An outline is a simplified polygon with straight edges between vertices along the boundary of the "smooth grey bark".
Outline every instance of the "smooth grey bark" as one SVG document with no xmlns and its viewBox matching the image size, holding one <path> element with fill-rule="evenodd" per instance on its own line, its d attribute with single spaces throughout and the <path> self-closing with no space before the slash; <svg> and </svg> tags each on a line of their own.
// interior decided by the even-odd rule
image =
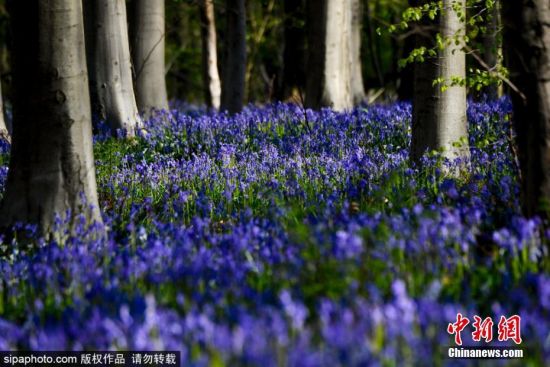
<svg viewBox="0 0 550 367">
<path fill-rule="evenodd" d="M 226 110 L 230 113 L 237 113 L 242 110 L 244 101 L 247 51 L 246 50 L 246 15 L 245 0 L 226 0 L 226 31 L 224 69 L 222 84 L 221 107 L 222 112 Z"/>
<path fill-rule="evenodd" d="M 10 132 L 6 123 L 4 112 L 3 101 L 3 97 L 2 93 L 1 82 L 0 83 L 0 138 L 7 140 L 7 141 L 11 141 Z"/>
<path fill-rule="evenodd" d="M 11 125 L 11 121 L 7 119 L 5 114 L 4 107 L 4 99 L 3 92 L 1 84 L 2 76 L 6 73 L 10 74 L 10 69 L 8 63 L 8 56 L 7 39 L 6 34 L 8 33 L 6 27 L 4 29 L 0 29 L 0 36 L 2 44 L 0 47 L 0 136 L 7 141 L 11 141 L 11 134 L 12 130 Z"/>
<path fill-rule="evenodd" d="M 131 4 L 132 10 L 131 34 L 132 46 L 131 50 L 135 76 L 135 90 L 138 109 L 146 118 L 150 118 L 154 111 L 169 110 L 166 86 L 165 75 L 165 0 L 132 0 Z"/>
<path fill-rule="evenodd" d="M 124 128 L 130 136 L 134 135 L 136 130 L 143 125 L 137 108 L 133 85 L 127 23 L 126 6 L 125 0 L 85 0 L 86 36 L 86 46 L 89 69 L 90 89 L 92 100 L 92 110 L 99 118 L 107 121 L 113 131 Z"/>
<path fill-rule="evenodd" d="M 507 65 L 510 72 L 510 79 L 524 95 L 525 99 L 517 93 L 511 93 L 514 109 L 514 123 L 522 180 L 521 185 L 523 210 L 526 216 L 541 215 L 547 219 L 550 207 L 550 49 L 550 2 L 546 0 L 502 1 L 505 44 L 507 49 L 506 56 Z"/>
<path fill-rule="evenodd" d="M 465 0 L 444 0 L 440 24 L 441 35 L 446 42 L 445 47 L 440 51 L 437 60 L 428 59 L 415 67 L 415 93 L 413 100 L 412 138 L 410 156 L 412 161 L 419 162 L 422 156 L 428 151 L 437 150 L 441 151 L 444 157 L 453 160 L 459 157 L 465 161 L 469 160 L 469 151 L 466 110 L 467 106 L 466 89 L 464 85 L 450 85 L 453 78 L 458 78 L 464 80 L 466 71 L 465 54 L 463 47 L 463 40 L 465 25 L 459 18 L 457 11 L 465 14 Z M 443 85 L 433 86 L 433 81 L 439 78 L 443 81 Z M 425 21 L 422 26 L 429 28 L 431 24 Z M 424 42 L 428 42 L 421 35 L 420 45 Z"/>
<path fill-rule="evenodd" d="M 84 31 L 81 0 L 35 0 L 27 1 L 13 0 L 8 2 L 14 40 L 12 54 L 14 92 L 13 115 L 13 142 L 6 188 L 0 210 L 0 227 L 7 228 L 18 222 L 38 224 L 44 236 L 50 234 L 54 228 L 54 215 L 64 216 L 69 210 L 74 214 L 84 214 L 90 220 L 101 222 L 98 204 L 92 142 L 91 116 L 84 39 Z"/>
<path fill-rule="evenodd" d="M 466 16 L 466 0 L 443 0 L 443 10 L 441 20 L 441 29 L 442 37 L 449 40 L 446 45 L 440 53 L 439 66 L 439 77 L 449 86 L 444 90 L 437 88 L 438 94 L 438 102 L 436 110 L 436 116 L 438 123 L 436 138 L 436 145 L 438 149 L 443 149 L 443 156 L 450 159 L 460 158 L 469 159 L 468 131 L 467 118 L 467 98 L 465 85 L 450 85 L 452 78 L 457 78 L 464 81 L 466 77 L 466 56 L 464 50 L 465 22 L 460 20 L 460 16 Z"/>
<path fill-rule="evenodd" d="M 325 52 L 325 84 L 323 100 L 337 111 L 353 108 L 353 104 L 350 81 L 351 74 L 349 57 L 351 53 L 349 49 L 350 27 L 350 19 L 351 15 L 348 1 L 336 0 L 328 0 L 327 5 L 327 30 L 325 35 L 327 46 Z"/>
<path fill-rule="evenodd" d="M 350 0 L 308 0 L 308 78 L 306 92 L 306 105 L 311 108 L 330 107 L 338 111 L 349 109 L 353 107 L 353 99 L 351 91 L 350 49 L 351 5 Z"/>
<path fill-rule="evenodd" d="M 206 105 L 210 108 L 220 109 L 221 101 L 221 83 L 218 68 L 217 45 L 217 39 L 214 6 L 213 0 L 199 0 L 199 8 L 201 20 L 202 55 L 203 80 L 204 84 L 204 90 Z"/>
<path fill-rule="evenodd" d="M 364 101 L 366 97 L 362 72 L 361 51 L 362 16 L 362 9 L 361 0 L 348 0 L 352 3 L 350 7 L 351 13 L 351 28 L 349 40 L 351 41 L 350 46 L 351 58 L 350 63 L 351 91 L 353 103 L 358 104 Z"/>
</svg>

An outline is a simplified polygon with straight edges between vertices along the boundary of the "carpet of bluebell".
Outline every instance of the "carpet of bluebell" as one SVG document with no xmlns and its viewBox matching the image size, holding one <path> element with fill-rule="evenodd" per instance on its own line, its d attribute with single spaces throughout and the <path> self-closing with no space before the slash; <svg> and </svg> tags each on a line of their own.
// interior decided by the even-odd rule
<svg viewBox="0 0 550 367">
<path fill-rule="evenodd" d="M 447 333 L 447 324 L 455 321 L 457 312 L 470 316 L 520 315 L 525 358 L 519 365 L 539 366 L 550 363 L 550 281 L 548 257 L 548 236 L 540 220 L 521 217 L 517 167 L 511 147 L 509 100 L 503 99 L 495 102 L 469 103 L 471 162 L 449 169 L 436 153 L 427 155 L 421 169 L 409 164 L 411 105 L 402 102 L 386 106 L 364 106 L 347 113 L 305 111 L 296 105 L 276 104 L 262 108 L 252 107 L 233 117 L 180 107 L 147 123 L 147 132 L 134 139 L 115 139 L 101 129 L 94 138 L 100 204 L 108 236 L 98 236 L 98 226 L 81 221 L 74 232 L 64 231 L 61 219 L 55 242 L 37 238 L 31 245 L 18 243 L 17 237 L 0 243 L 0 350 L 180 350 L 185 366 L 380 366 L 469 364 L 446 359 L 446 346 L 453 345 L 453 336 Z M 1 145 L 0 193 L 5 185 L 9 146 Z M 476 344 L 467 329 L 461 334 L 465 344 Z M 26 225 L 27 237 L 35 230 Z"/>
</svg>

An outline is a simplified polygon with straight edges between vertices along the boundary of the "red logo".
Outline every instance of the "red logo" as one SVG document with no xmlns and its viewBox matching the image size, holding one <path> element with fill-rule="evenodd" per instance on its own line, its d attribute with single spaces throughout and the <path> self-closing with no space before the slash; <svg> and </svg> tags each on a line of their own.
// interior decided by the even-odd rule
<svg viewBox="0 0 550 367">
<path fill-rule="evenodd" d="M 521 317 L 517 315 L 514 315 L 508 318 L 501 316 L 498 325 L 498 341 L 506 341 L 511 340 L 518 344 L 522 344 L 521 331 Z M 478 342 L 484 340 L 487 344 L 493 340 L 493 329 L 494 323 L 491 317 L 487 317 L 483 319 L 475 314 L 472 325 L 474 329 L 472 333 L 472 340 Z M 448 324 L 447 331 L 450 335 L 454 335 L 455 344 L 460 346 L 462 343 L 461 333 L 471 321 L 460 313 L 457 313 L 456 322 Z"/>
<path fill-rule="evenodd" d="M 481 341 L 482 338 L 487 343 L 491 342 L 493 338 L 493 326 L 494 324 L 491 317 L 487 317 L 482 321 L 481 317 L 477 316 L 474 316 L 474 320 L 473 326 L 475 330 L 472 334 L 472 339 L 475 341 Z"/>
<path fill-rule="evenodd" d="M 460 345 L 462 345 L 461 333 L 464 328 L 470 323 L 469 319 L 467 317 L 463 317 L 461 313 L 457 313 L 457 319 L 455 323 L 449 323 L 447 330 L 448 333 L 452 335 L 453 333 L 455 336 L 455 344 Z"/>
<path fill-rule="evenodd" d="M 508 318 L 501 316 L 498 326 L 498 340 L 501 341 L 513 340 L 517 344 L 521 344 L 522 341 L 521 336 L 521 317 L 517 315 L 514 315 Z"/>
</svg>

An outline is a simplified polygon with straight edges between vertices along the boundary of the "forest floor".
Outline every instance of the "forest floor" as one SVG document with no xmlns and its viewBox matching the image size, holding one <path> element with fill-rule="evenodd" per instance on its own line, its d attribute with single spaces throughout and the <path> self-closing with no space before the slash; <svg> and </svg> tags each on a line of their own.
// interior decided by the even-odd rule
<svg viewBox="0 0 550 367">
<path fill-rule="evenodd" d="M 76 236 L 65 234 L 54 244 L 39 240 L 32 249 L 3 243 L 5 255 L 0 260 L 0 349 L 180 350 L 186 366 L 335 366 L 380 365 L 384 366 L 458 364 L 447 358 L 447 347 L 456 343 L 446 328 L 456 321 L 458 311 L 471 320 L 462 333 L 464 345 L 516 345 L 514 341 L 498 342 L 497 324 L 502 316 L 521 315 L 521 346 L 526 357 L 516 365 L 541 366 L 550 363 L 550 284 L 547 233 L 538 220 L 526 220 L 520 215 L 516 165 L 510 150 L 509 130 L 510 103 L 506 99 L 489 103 L 469 103 L 471 166 L 456 178 L 448 177 L 436 153 L 427 157 L 421 170 L 408 163 L 411 105 L 368 106 L 346 113 L 304 111 L 295 106 L 279 104 L 262 108 L 250 108 L 235 117 L 192 110 L 175 110 L 169 123 L 162 117 L 149 122 L 147 136 L 117 141 L 104 132 L 95 134 L 95 154 L 101 207 L 109 239 L 96 236 L 96 227 L 82 223 Z M 474 315 L 492 317 L 495 327 L 492 343 L 472 341 Z M 6 181 L 8 146 L 1 146 L 0 193 Z"/>
</svg>

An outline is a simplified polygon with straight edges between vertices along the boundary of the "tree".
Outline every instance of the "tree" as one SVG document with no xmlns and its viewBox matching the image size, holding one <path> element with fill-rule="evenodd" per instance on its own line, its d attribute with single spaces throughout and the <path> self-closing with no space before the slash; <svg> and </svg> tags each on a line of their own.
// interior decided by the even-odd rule
<svg viewBox="0 0 550 367">
<path fill-rule="evenodd" d="M 281 81 L 278 93 L 278 99 L 282 100 L 291 97 L 299 97 L 300 93 L 304 90 L 306 81 L 306 73 L 305 66 L 307 58 L 306 47 L 306 35 L 304 23 L 305 13 L 305 0 L 284 0 L 284 41 L 282 73 Z"/>
<path fill-rule="evenodd" d="M 13 81 L 14 85 L 13 102 L 13 142 L 6 188 L 0 211 L 0 226 L 5 229 L 18 222 L 38 224 L 43 234 L 52 232 L 55 214 L 63 215 L 68 211 L 86 214 L 90 220 L 101 221 L 98 205 L 92 142 L 91 116 L 84 42 L 84 33 L 81 0 L 33 0 L 29 1 L 11 0 L 8 5 L 12 23 L 13 43 Z M 87 205 L 92 205 L 94 209 L 86 210 Z"/>
<path fill-rule="evenodd" d="M 278 28 L 281 23 L 279 20 L 279 9 L 283 8 L 284 2 L 275 0 L 266 0 L 262 1 L 247 2 L 246 6 L 247 16 L 247 62 L 245 74 L 245 100 L 254 103 L 264 97 L 264 100 L 270 101 L 274 95 L 277 77 L 281 72 L 280 63 L 280 55 L 282 40 L 277 41 L 277 50 L 276 57 L 266 57 L 265 53 L 271 46 L 266 36 L 271 33 L 277 33 L 282 35 Z"/>
<path fill-rule="evenodd" d="M 11 140 L 10 135 L 10 130 L 6 123 L 4 113 L 3 98 L 2 94 L 1 83 L 0 84 L 0 138 L 10 141 Z"/>
<path fill-rule="evenodd" d="M 550 44 L 550 6 L 547 0 L 502 1 L 505 44 L 507 49 L 506 56 L 511 80 L 521 93 L 511 93 L 514 109 L 514 121 L 521 173 L 522 201 L 525 215 L 530 216 L 540 214 L 548 218 L 550 199 L 550 52 L 548 48 Z"/>
<path fill-rule="evenodd" d="M 349 0 L 351 3 L 350 9 L 351 13 L 351 33 L 349 38 L 350 44 L 350 78 L 352 99 L 354 104 L 358 104 L 364 101 L 366 96 L 365 93 L 363 81 L 361 55 L 361 44 L 362 22 L 362 6 L 360 0 Z"/>
<path fill-rule="evenodd" d="M 85 0 L 86 38 L 92 108 L 94 113 L 101 119 L 106 120 L 113 130 L 125 129 L 130 137 L 142 124 L 138 111 L 134 92 L 132 76 L 125 0 Z"/>
<path fill-rule="evenodd" d="M 236 113 L 242 111 L 244 100 L 245 86 L 246 64 L 247 53 L 246 50 L 246 15 L 245 0 L 226 0 L 226 29 L 224 73 L 222 83 L 221 106 L 221 110 L 226 110 L 230 113 Z"/>
<path fill-rule="evenodd" d="M 483 62 L 489 67 L 491 71 L 496 70 L 499 64 L 499 44 L 498 40 L 500 17 L 500 8 L 499 1 L 496 0 L 485 20 L 486 27 L 486 31 L 483 37 Z M 498 98 L 499 93 L 498 91 L 499 87 L 497 83 L 491 83 L 482 90 L 487 96 L 489 98 L 494 100 Z"/>
<path fill-rule="evenodd" d="M 428 151 L 441 150 L 444 157 L 452 160 L 458 158 L 468 161 L 469 153 L 466 110 L 467 106 L 465 80 L 466 76 L 466 69 L 464 48 L 466 0 L 443 0 L 440 21 L 441 43 L 438 48 L 438 56 L 437 61 L 429 58 L 415 67 L 415 91 L 413 101 L 412 139 L 410 153 L 412 161 L 419 162 L 421 157 Z M 431 41 L 421 33 L 417 38 L 419 42 L 418 48 L 430 48 Z M 423 24 L 425 33 L 434 24 L 428 20 L 424 20 Z M 411 1 L 411 6 L 425 4 L 427 1 Z"/>
<path fill-rule="evenodd" d="M 467 115 L 466 117 L 467 104 L 465 80 L 466 76 L 466 56 L 464 51 L 465 23 L 464 19 L 466 15 L 466 0 L 443 0 L 441 27 L 442 36 L 445 43 L 440 53 L 439 68 L 439 77 L 443 84 L 438 89 L 438 102 L 436 113 L 439 126 L 437 133 L 437 148 L 444 148 L 444 157 L 453 158 L 469 158 Z"/>
<path fill-rule="evenodd" d="M 401 66 L 399 69 L 399 78 L 397 90 L 398 99 L 404 101 L 412 101 L 414 96 L 414 83 L 415 67 L 416 65 L 407 64 Z M 413 30 L 403 37 L 403 55 L 409 55 L 419 43 L 416 39 L 420 36 L 414 34 L 419 31 L 419 26 L 415 24 L 412 25 Z"/>
<path fill-rule="evenodd" d="M 132 57 L 135 73 L 136 99 L 138 110 L 148 118 L 154 111 L 169 110 L 165 78 L 165 7 L 164 0 L 131 0 L 132 12 Z"/>
<path fill-rule="evenodd" d="M 2 86 L 3 76 L 10 74 L 8 58 L 7 38 L 8 28 L 8 15 L 6 11 L 4 3 L 0 3 L 0 43 L 1 41 L 0 50 L 0 138 L 10 141 L 11 127 L 10 120 L 6 119 L 4 111 L 4 94 Z"/>
<path fill-rule="evenodd" d="M 438 77 L 438 69 L 437 58 L 425 56 L 421 61 L 417 61 L 414 65 L 412 111 L 412 133 L 410 151 L 410 155 L 411 161 L 418 163 L 427 150 L 437 149 L 438 145 L 437 138 L 438 123 L 435 113 L 437 106 L 437 91 L 432 82 Z M 414 24 L 415 31 L 415 46 L 417 50 L 431 49 L 435 44 L 435 35 L 433 30 L 438 25 L 426 17 L 422 17 L 419 21 Z M 426 4 L 429 1 L 423 0 L 409 0 L 409 6 L 414 7 Z"/>
<path fill-rule="evenodd" d="M 199 0 L 199 7 L 201 22 L 202 56 L 202 62 L 204 90 L 206 105 L 210 108 L 220 109 L 221 100 L 221 84 L 219 76 L 217 54 L 217 41 L 214 6 L 213 0 Z"/>
<path fill-rule="evenodd" d="M 325 106 L 329 106 L 336 110 L 350 109 L 353 105 L 353 99 L 351 87 L 351 67 L 352 61 L 350 56 L 351 19 L 351 2 L 338 0 L 308 0 L 307 6 L 308 38 L 308 77 L 306 89 L 306 106 L 313 108 L 319 108 Z"/>
</svg>

